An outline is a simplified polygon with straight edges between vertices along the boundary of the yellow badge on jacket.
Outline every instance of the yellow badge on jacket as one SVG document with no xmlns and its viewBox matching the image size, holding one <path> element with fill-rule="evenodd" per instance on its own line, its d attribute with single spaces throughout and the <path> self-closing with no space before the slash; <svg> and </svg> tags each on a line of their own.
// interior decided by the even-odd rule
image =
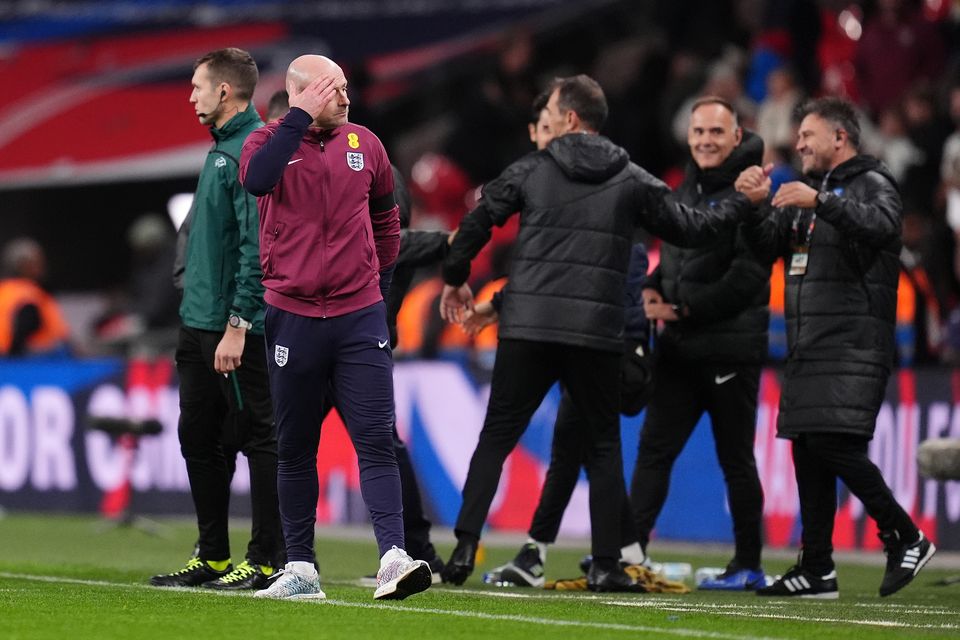
<svg viewBox="0 0 960 640">
<path fill-rule="evenodd" d="M 359 143 L 359 136 L 355 133 L 350 133 L 347 137 L 348 145 L 350 148 L 355 149 L 359 148 L 360 144 Z"/>
</svg>

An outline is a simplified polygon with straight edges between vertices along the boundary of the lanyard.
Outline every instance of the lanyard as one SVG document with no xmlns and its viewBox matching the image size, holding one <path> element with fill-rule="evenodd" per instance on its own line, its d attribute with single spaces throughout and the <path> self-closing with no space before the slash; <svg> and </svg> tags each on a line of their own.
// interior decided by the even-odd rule
<svg viewBox="0 0 960 640">
<path fill-rule="evenodd" d="M 799 234 L 799 224 L 804 210 L 799 208 L 792 222 L 792 233 L 793 245 L 796 247 L 804 246 L 809 247 L 815 226 L 817 215 L 814 209 L 802 243 Z M 825 192 L 826 190 L 829 178 L 833 170 L 826 173 L 822 180 L 820 187 L 820 192 Z"/>
<path fill-rule="evenodd" d="M 809 246 L 815 226 L 816 218 L 816 212 L 813 212 L 804 238 L 802 244 L 799 235 L 799 223 L 800 219 L 803 214 L 803 209 L 799 210 L 794 218 L 792 225 L 792 232 L 793 246 L 797 247 L 802 246 Z"/>
</svg>

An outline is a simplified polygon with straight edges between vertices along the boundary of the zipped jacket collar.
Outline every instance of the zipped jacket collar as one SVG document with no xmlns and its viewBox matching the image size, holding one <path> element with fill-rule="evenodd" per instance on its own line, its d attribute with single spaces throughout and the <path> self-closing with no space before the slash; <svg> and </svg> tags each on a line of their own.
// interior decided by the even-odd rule
<svg viewBox="0 0 960 640">
<path fill-rule="evenodd" d="M 210 126 L 210 133 L 214 140 L 219 142 L 229 138 L 234 135 L 239 131 L 246 128 L 253 122 L 259 121 L 259 115 L 252 103 L 249 103 L 245 111 L 239 112 L 229 120 L 221 128 Z"/>
</svg>

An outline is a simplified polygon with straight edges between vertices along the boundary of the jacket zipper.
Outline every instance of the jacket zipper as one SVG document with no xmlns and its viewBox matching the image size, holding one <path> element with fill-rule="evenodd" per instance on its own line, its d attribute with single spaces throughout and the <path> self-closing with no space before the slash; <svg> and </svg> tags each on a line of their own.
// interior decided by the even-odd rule
<svg viewBox="0 0 960 640">
<path fill-rule="evenodd" d="M 274 272 L 274 255 L 279 238 L 279 232 L 281 227 L 280 223 L 276 223 L 275 228 L 273 233 L 274 239 L 272 244 L 268 256 L 268 260 L 267 262 L 272 276 Z"/>
<path fill-rule="evenodd" d="M 671 301 L 675 305 L 682 306 L 681 297 L 681 293 L 684 283 L 684 276 L 685 266 L 688 258 L 696 253 L 698 249 L 679 248 L 678 253 L 679 257 L 678 259 L 677 274 L 675 280 L 675 288 Z M 697 180 L 696 185 L 697 197 L 695 207 L 701 207 L 704 203 L 704 194 L 702 184 Z"/>
<path fill-rule="evenodd" d="M 806 269 L 800 278 L 797 288 L 796 315 L 797 321 L 797 334 L 794 346 L 787 355 L 792 356 L 795 350 L 799 349 L 800 341 L 800 334 L 801 326 L 800 322 L 801 314 L 802 285 L 807 274 Z M 808 226 L 807 235 L 805 239 L 807 247 L 807 269 L 809 268 L 810 260 L 812 253 L 812 234 L 813 230 L 812 226 Z M 833 169 L 830 169 L 822 179 L 819 191 L 829 191 L 830 180 Z M 816 208 L 811 212 L 811 217 L 816 215 Z M 798 229 L 802 228 L 797 218 L 797 225 Z M 785 264 L 785 268 L 790 268 Z M 797 240 L 799 243 L 799 236 Z"/>
<path fill-rule="evenodd" d="M 789 351 L 788 356 L 792 356 L 795 352 L 799 350 L 801 327 L 801 312 L 802 288 L 806 273 L 799 275 L 799 281 L 796 289 L 797 293 L 796 298 L 796 337 L 793 346 Z M 807 246 L 808 266 L 809 264 L 809 257 L 812 252 L 812 236 L 806 238 Z M 798 221 L 798 229 L 804 226 Z M 789 265 L 785 264 L 785 268 L 789 270 Z M 799 217 L 802 219 L 802 215 Z M 796 240 L 799 242 L 799 238 Z"/>
<path fill-rule="evenodd" d="M 320 249 L 319 253 L 320 267 L 319 294 L 321 317 L 326 319 L 326 294 L 323 290 L 323 286 L 325 269 L 326 230 L 326 211 L 321 211 L 320 220 Z M 323 174 L 325 183 L 329 183 L 329 173 L 326 166 L 325 153 L 325 145 L 323 139 L 320 139 L 321 160 L 323 163 Z M 329 195 L 329 184 L 323 184 L 322 194 Z"/>
</svg>

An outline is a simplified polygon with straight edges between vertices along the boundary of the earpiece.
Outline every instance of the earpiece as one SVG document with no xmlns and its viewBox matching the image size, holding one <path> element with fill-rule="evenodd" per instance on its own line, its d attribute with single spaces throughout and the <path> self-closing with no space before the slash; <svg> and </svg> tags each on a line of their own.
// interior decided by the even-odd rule
<svg viewBox="0 0 960 640">
<path fill-rule="evenodd" d="M 199 113 L 197 114 L 199 117 L 206 118 L 219 112 L 223 105 L 222 104 L 226 95 L 226 90 L 221 90 L 218 104 L 212 112 L 208 113 Z"/>
</svg>

